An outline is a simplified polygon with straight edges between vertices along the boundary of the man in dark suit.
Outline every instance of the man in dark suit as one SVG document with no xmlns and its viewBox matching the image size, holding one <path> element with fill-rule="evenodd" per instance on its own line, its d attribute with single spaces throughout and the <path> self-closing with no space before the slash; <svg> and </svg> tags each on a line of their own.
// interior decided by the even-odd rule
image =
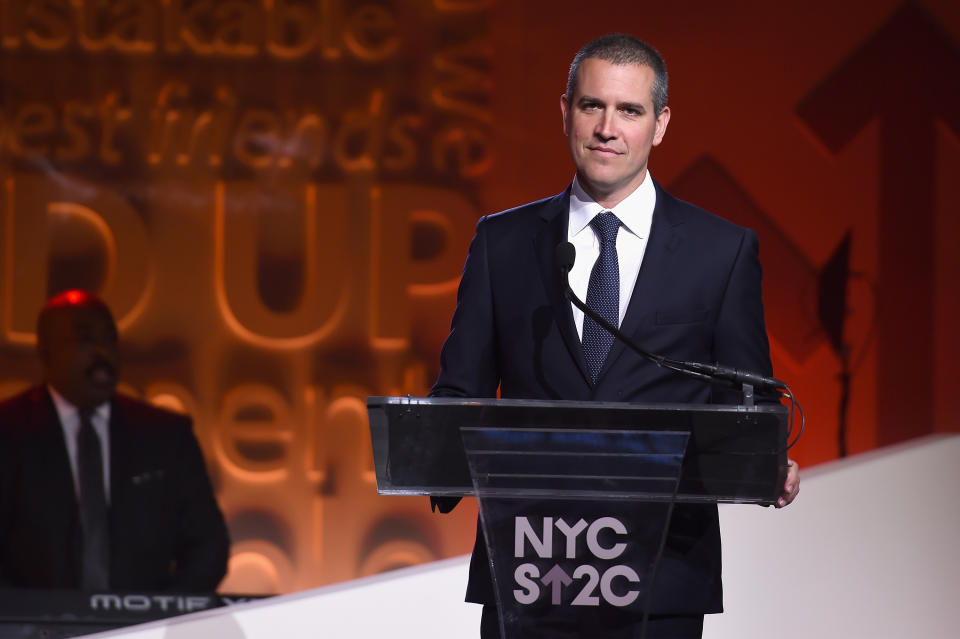
<svg viewBox="0 0 960 639">
<path fill-rule="evenodd" d="M 117 380 L 117 329 L 108 307 L 91 293 L 74 290 L 55 296 L 43 307 L 38 320 L 37 339 L 45 383 L 0 403 L 0 586 L 97 590 L 154 590 L 213 591 L 226 573 L 229 544 L 225 521 L 216 503 L 190 419 L 114 393 Z"/>
<path fill-rule="evenodd" d="M 580 298 L 648 350 L 678 359 L 720 363 L 770 376 L 772 372 L 761 299 L 761 275 L 756 234 L 670 196 L 650 176 L 646 166 L 651 148 L 662 142 L 670 117 L 665 64 L 655 49 L 632 37 L 617 33 L 588 43 L 575 57 L 560 107 L 577 176 L 562 194 L 480 219 L 463 272 L 452 327 L 441 354 L 441 371 L 432 396 L 494 397 L 538 399 L 659 403 L 740 403 L 739 395 L 657 366 L 624 347 L 564 298 L 560 272 L 554 256 L 557 245 L 568 240 L 576 247 L 577 259 L 570 273 L 570 285 Z M 679 505 L 675 508 L 658 580 L 647 637 L 701 637 L 704 614 L 722 611 L 719 525 L 716 506 Z M 495 637 L 499 634 L 485 543 L 478 527 L 466 600 L 484 604 L 481 637 Z M 597 636 L 640 636 L 633 621 L 615 620 Z M 793 462 L 778 507 L 793 500 L 800 484 Z M 443 511 L 451 504 L 435 499 Z"/>
</svg>

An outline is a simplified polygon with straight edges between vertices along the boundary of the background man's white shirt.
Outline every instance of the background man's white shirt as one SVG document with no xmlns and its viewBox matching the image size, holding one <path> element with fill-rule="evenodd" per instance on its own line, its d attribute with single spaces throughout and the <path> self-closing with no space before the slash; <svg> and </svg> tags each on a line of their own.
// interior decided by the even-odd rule
<svg viewBox="0 0 960 639">
<path fill-rule="evenodd" d="M 52 386 L 47 386 L 53 400 L 63 432 L 74 482 L 75 493 L 79 494 L 78 458 L 78 447 L 77 438 L 80 427 L 80 418 L 78 409 L 55 390 Z M 104 487 L 108 504 L 110 500 L 110 455 L 109 438 L 110 402 L 105 402 L 96 408 L 91 415 L 91 423 L 99 438 L 103 464 L 104 480 Z"/>
</svg>

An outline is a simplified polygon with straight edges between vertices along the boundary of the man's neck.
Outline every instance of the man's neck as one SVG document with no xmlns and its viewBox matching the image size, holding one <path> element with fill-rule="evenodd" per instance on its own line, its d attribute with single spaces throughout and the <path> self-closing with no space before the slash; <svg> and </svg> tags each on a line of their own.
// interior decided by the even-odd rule
<svg viewBox="0 0 960 639">
<path fill-rule="evenodd" d="M 109 405 L 110 399 L 93 406 L 85 406 L 80 403 L 70 398 L 48 381 L 44 383 L 55 403 L 67 408 L 72 409 L 78 412 L 85 412 L 92 413 L 100 410 L 105 406 Z"/>
<path fill-rule="evenodd" d="M 611 209 L 619 204 L 633 193 L 638 188 L 643 184 L 643 179 L 636 183 L 606 192 L 598 188 L 578 175 L 578 179 L 581 186 L 587 194 L 599 204 L 606 209 Z M 648 172 L 644 170 L 644 180 Z"/>
<path fill-rule="evenodd" d="M 605 209 L 612 209 L 626 199 L 643 185 L 649 174 L 646 168 L 643 172 L 643 177 L 640 181 L 625 187 L 606 192 L 599 189 L 578 173 L 576 177 L 578 183 L 585 193 L 596 202 Z"/>
</svg>

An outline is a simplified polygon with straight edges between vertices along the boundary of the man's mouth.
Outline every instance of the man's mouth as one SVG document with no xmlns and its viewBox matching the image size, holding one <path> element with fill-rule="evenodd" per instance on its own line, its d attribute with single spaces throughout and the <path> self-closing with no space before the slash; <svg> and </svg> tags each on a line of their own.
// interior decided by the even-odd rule
<svg viewBox="0 0 960 639">
<path fill-rule="evenodd" d="M 87 369 L 87 377 L 95 384 L 99 386 L 104 386 L 111 385 L 115 382 L 116 376 L 116 372 L 113 366 L 105 362 L 96 362 Z"/>
<path fill-rule="evenodd" d="M 609 155 L 611 156 L 620 155 L 620 152 L 616 150 L 609 147 L 601 146 L 591 146 L 587 148 L 591 151 L 598 153 L 602 155 Z"/>
</svg>

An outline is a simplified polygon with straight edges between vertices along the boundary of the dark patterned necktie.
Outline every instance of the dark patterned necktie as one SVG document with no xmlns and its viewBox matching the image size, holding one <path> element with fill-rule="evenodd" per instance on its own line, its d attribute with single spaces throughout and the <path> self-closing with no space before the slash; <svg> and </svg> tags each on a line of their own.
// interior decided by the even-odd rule
<svg viewBox="0 0 960 639">
<path fill-rule="evenodd" d="M 81 588 L 85 590 L 103 590 L 109 587 L 109 535 L 108 512 L 105 490 L 102 451 L 99 438 L 91 422 L 91 415 L 83 411 L 80 415 L 81 426 L 78 434 L 77 449 L 79 488 L 79 505 L 82 533 Z"/>
<path fill-rule="evenodd" d="M 585 304 L 614 326 L 619 326 L 619 270 L 616 241 L 621 222 L 613 213 L 606 211 L 595 216 L 590 223 L 600 239 L 600 251 L 599 256 L 592 269 Z M 595 383 L 614 339 L 612 335 L 588 316 L 584 316 L 582 341 L 591 381 Z"/>
</svg>

